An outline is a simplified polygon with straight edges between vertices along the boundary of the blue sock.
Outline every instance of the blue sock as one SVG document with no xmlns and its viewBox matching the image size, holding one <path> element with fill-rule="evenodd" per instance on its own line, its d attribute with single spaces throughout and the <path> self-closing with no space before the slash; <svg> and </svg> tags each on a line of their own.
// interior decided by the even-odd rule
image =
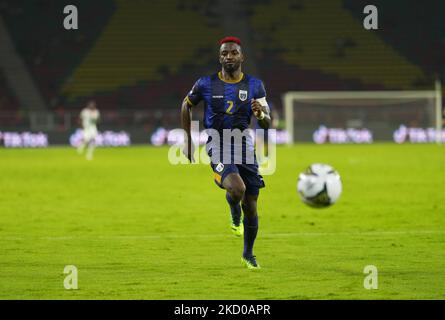
<svg viewBox="0 0 445 320">
<path fill-rule="evenodd" d="M 245 216 L 244 219 L 244 247 L 243 256 L 245 257 L 249 257 L 253 255 L 253 248 L 255 240 L 257 235 L 258 229 L 258 216 L 256 215 L 254 216 L 249 216 L 251 217 Z"/>
<path fill-rule="evenodd" d="M 230 206 L 232 219 L 233 224 L 237 225 L 237 227 L 240 223 L 241 217 L 241 207 L 239 202 L 237 203 L 233 201 L 228 192 L 226 192 L 226 199 Z"/>
</svg>

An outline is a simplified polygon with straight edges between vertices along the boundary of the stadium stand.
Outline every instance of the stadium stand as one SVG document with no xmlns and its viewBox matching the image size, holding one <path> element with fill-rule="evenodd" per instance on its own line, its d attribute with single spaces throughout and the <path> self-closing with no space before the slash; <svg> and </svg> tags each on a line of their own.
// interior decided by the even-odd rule
<svg viewBox="0 0 445 320">
<path fill-rule="evenodd" d="M 445 70 L 445 61 L 444 57 L 445 47 L 445 28 L 440 13 L 445 12 L 445 2 L 438 0 L 432 0 L 427 3 L 412 0 L 406 1 L 391 1 L 377 0 L 372 3 L 378 8 L 380 13 L 379 17 L 383 32 L 378 33 L 381 38 L 396 50 L 401 53 L 410 61 L 419 66 L 429 74 L 443 75 Z M 364 15 L 360 15 L 363 7 L 369 3 L 365 0 L 344 0 L 344 7 L 358 20 L 362 19 Z M 421 81 L 415 84 L 421 86 Z"/>
<path fill-rule="evenodd" d="M 198 77 L 204 74 L 213 73 L 218 66 L 216 59 L 216 41 L 228 32 L 221 22 L 224 18 L 213 1 L 183 0 L 162 1 L 122 0 L 69 1 L 82 9 L 79 19 L 79 30 L 67 31 L 62 27 L 63 2 L 46 0 L 0 0 L 0 12 L 14 40 L 17 50 L 26 62 L 34 80 L 49 106 L 63 118 L 63 112 L 77 112 L 89 98 L 95 98 L 101 110 L 106 110 L 111 124 L 120 115 L 125 123 L 125 112 L 162 110 L 162 116 L 149 116 L 140 112 L 137 120 L 151 127 L 161 123 L 178 125 L 178 117 L 174 113 L 183 97 Z M 264 80 L 271 101 L 277 110 L 281 110 L 281 93 L 291 90 L 371 90 L 432 88 L 433 71 L 445 70 L 445 29 L 438 24 L 445 5 L 438 1 L 426 11 L 420 4 L 400 10 L 403 1 L 376 0 L 375 5 L 385 8 L 379 19 L 384 31 L 367 31 L 362 27 L 364 0 L 263 0 L 259 1 L 245 0 L 242 4 L 252 40 L 249 59 L 255 60 L 258 70 L 256 75 Z M 18 109 L 17 101 L 2 93 L 2 109 Z M 409 23 L 415 18 L 422 19 L 422 30 L 416 30 L 416 24 Z M 3 84 L 0 91 L 12 93 Z"/>
<path fill-rule="evenodd" d="M 358 80 L 364 85 L 380 85 L 386 88 L 412 88 L 415 83 L 424 77 L 423 70 L 401 55 L 391 46 L 381 40 L 376 32 L 365 30 L 362 25 L 362 20 L 356 19 L 348 10 L 344 8 L 342 0 L 324 1 L 319 0 L 303 1 L 278 0 L 265 4 L 254 6 L 251 21 L 253 30 L 258 30 L 258 45 L 260 50 L 270 52 L 270 48 L 274 48 L 275 57 L 283 63 L 306 70 L 320 71 L 328 76 L 338 76 L 335 82 L 347 80 Z M 318 85 L 318 81 L 314 81 L 318 89 L 328 89 Z M 307 85 L 308 90 L 311 86 L 314 90 L 313 85 Z"/>
<path fill-rule="evenodd" d="M 221 30 L 205 22 L 199 11 L 195 10 L 193 6 L 189 7 L 181 1 L 131 1 L 115 0 L 116 11 L 101 36 L 63 88 L 63 92 L 70 98 L 88 95 L 99 92 L 107 92 L 121 89 L 135 91 L 131 93 L 136 95 L 135 100 L 141 100 L 136 96 L 143 94 L 140 89 L 134 87 L 143 82 L 150 85 L 156 85 L 167 79 L 171 90 L 176 86 L 175 76 L 189 64 L 189 69 L 205 65 L 209 62 L 209 58 L 217 40 L 222 34 Z M 156 91 L 144 100 L 152 101 L 160 92 Z M 176 27 L 183 26 L 182 30 Z"/>
<path fill-rule="evenodd" d="M 65 80 L 81 61 L 83 57 L 94 43 L 114 9 L 113 2 L 109 0 L 102 0 L 88 1 L 74 0 L 69 3 L 81 7 L 83 12 L 79 16 L 79 30 L 66 31 L 63 27 L 63 2 L 47 0 L 28 1 L 24 0 L 16 0 L 14 1 L 1 1 L 0 6 L 0 11 L 15 43 L 16 49 L 25 61 L 38 87 L 51 107 L 56 105 L 60 95 L 60 91 Z"/>
<path fill-rule="evenodd" d="M 2 72 L 0 70 L 0 112 L 5 111 L 16 111 L 20 108 L 19 107 L 17 100 L 13 95 Z"/>
<path fill-rule="evenodd" d="M 0 131 L 5 130 L 11 128 L 15 128 L 26 123 L 26 118 L 25 120 L 24 115 L 19 106 L 19 104 L 16 98 L 11 91 L 3 74 L 0 69 Z"/>
</svg>

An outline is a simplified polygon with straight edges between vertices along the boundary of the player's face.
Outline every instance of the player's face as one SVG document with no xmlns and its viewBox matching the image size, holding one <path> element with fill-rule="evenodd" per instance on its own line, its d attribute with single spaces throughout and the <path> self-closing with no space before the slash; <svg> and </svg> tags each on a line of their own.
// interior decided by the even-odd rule
<svg viewBox="0 0 445 320">
<path fill-rule="evenodd" d="M 90 101 L 87 106 L 88 108 L 93 110 L 94 109 L 96 108 L 96 103 L 94 101 Z"/>
<path fill-rule="evenodd" d="M 241 51 L 241 47 L 235 43 L 224 43 L 220 48 L 220 52 L 219 61 L 226 72 L 231 73 L 239 69 L 244 59 L 243 55 Z"/>
</svg>

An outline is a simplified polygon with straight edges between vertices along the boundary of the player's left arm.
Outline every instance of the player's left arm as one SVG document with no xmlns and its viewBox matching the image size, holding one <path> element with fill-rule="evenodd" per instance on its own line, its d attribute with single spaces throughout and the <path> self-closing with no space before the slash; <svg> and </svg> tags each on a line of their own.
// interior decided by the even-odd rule
<svg viewBox="0 0 445 320">
<path fill-rule="evenodd" d="M 257 120 L 261 128 L 266 129 L 271 128 L 271 122 L 270 110 L 266 98 L 266 92 L 264 86 L 262 82 L 260 82 L 255 95 L 255 99 L 252 99 L 251 104 L 253 113 Z"/>
</svg>

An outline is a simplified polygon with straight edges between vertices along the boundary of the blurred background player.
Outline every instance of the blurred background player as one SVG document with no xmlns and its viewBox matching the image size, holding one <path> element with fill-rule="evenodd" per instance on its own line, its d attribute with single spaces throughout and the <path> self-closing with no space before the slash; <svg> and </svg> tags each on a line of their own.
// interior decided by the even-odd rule
<svg viewBox="0 0 445 320">
<path fill-rule="evenodd" d="M 253 248 L 258 230 L 257 202 L 259 194 L 259 189 L 264 187 L 264 182 L 258 170 L 258 164 L 255 157 L 253 164 L 246 160 L 247 156 L 242 152 L 238 154 L 235 150 L 254 150 L 254 144 L 251 138 L 246 137 L 239 147 L 234 141 L 228 145 L 224 145 L 223 130 L 227 129 L 245 131 L 249 126 L 252 115 L 256 118 L 261 128 L 266 129 L 270 127 L 271 123 L 264 85 L 262 81 L 241 71 L 241 66 L 244 61 L 240 39 L 233 37 L 226 37 L 220 41 L 219 60 L 222 67 L 220 71 L 210 76 L 201 77 L 194 85 L 182 103 L 181 115 L 183 128 L 187 133 L 187 142 L 191 142 L 190 124 L 192 107 L 203 101 L 205 105 L 204 120 L 204 128 L 209 129 L 215 129 L 220 135 L 220 145 L 218 145 L 210 138 L 205 145 L 209 154 L 215 182 L 219 187 L 226 190 L 226 199 L 230 207 L 232 218 L 232 231 L 239 236 L 244 235 L 244 248 L 241 261 L 250 269 L 260 269 L 253 252 Z M 187 143 L 184 152 L 188 159 L 193 163 L 193 152 L 191 143 Z M 226 152 L 230 153 L 230 161 L 225 161 Z M 244 214 L 243 222 L 241 224 L 241 208 Z M 220 150 L 225 155 L 218 153 L 214 150 Z M 236 157 L 242 161 L 237 162 Z"/>
<path fill-rule="evenodd" d="M 97 126 L 100 116 L 100 114 L 96 106 L 96 101 L 90 100 L 85 108 L 81 112 L 79 116 L 83 131 L 82 136 L 82 140 L 80 144 L 77 149 L 79 154 L 82 154 L 87 147 L 86 156 L 86 160 L 92 160 L 95 147 L 95 139 L 98 133 Z"/>
</svg>

